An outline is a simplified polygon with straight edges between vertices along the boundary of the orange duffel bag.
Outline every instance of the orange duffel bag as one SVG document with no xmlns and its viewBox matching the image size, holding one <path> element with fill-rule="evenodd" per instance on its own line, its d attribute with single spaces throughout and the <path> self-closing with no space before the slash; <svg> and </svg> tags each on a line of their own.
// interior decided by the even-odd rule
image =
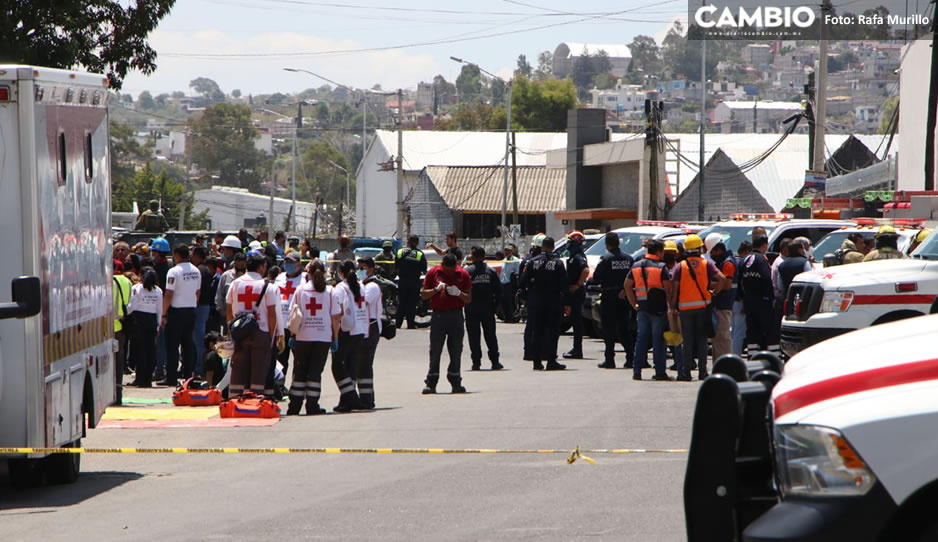
<svg viewBox="0 0 938 542">
<path fill-rule="evenodd" d="M 260 395 L 248 392 L 238 397 L 232 398 L 221 403 L 219 408 L 221 418 L 279 418 L 281 414 L 280 406 L 275 402 Z"/>
<path fill-rule="evenodd" d="M 214 387 L 210 387 L 207 383 L 190 378 L 172 394 L 173 404 L 177 406 L 212 406 L 221 404 L 223 400 L 222 392 Z"/>
</svg>

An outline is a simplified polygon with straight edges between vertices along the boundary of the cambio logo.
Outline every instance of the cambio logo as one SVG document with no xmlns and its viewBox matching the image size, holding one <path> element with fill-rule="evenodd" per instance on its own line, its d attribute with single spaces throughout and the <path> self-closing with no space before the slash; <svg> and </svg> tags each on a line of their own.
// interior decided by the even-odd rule
<svg viewBox="0 0 938 542">
<path fill-rule="evenodd" d="M 804 6 L 795 8 L 787 7 L 783 8 L 775 7 L 756 7 L 751 12 L 744 7 L 739 6 L 736 18 L 729 7 L 724 7 L 720 13 L 718 19 L 713 19 L 718 10 L 716 6 L 711 5 L 701 7 L 697 9 L 694 17 L 697 25 L 703 28 L 742 28 L 747 27 L 766 28 L 789 27 L 793 25 L 802 28 L 809 28 L 815 21 L 815 15 L 812 9 Z"/>
</svg>

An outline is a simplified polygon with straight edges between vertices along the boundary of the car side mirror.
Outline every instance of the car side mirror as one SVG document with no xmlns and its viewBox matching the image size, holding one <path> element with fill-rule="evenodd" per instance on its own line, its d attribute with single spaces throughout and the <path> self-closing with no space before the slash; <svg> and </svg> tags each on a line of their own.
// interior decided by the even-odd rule
<svg viewBox="0 0 938 542">
<path fill-rule="evenodd" d="M 37 315 L 41 310 L 41 284 L 38 277 L 20 277 L 12 281 L 12 302 L 8 303 L 0 303 L 0 319 L 17 318 L 24 318 Z"/>
</svg>

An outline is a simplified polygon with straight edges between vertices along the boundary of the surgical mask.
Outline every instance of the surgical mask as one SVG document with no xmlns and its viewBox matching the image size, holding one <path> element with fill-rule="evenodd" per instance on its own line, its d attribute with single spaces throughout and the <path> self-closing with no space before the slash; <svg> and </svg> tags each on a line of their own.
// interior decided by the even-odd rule
<svg viewBox="0 0 938 542">
<path fill-rule="evenodd" d="M 364 269 L 359 269 L 356 274 L 357 274 L 358 279 L 361 281 L 365 280 L 367 277 L 367 273 Z"/>
<path fill-rule="evenodd" d="M 285 273 L 291 274 L 295 272 L 297 268 L 296 264 L 294 263 L 284 263 L 284 264 L 283 268 Z"/>
<path fill-rule="evenodd" d="M 668 264 L 672 264 L 675 263 L 676 259 L 676 255 L 673 253 L 668 252 L 670 253 L 665 253 L 662 258 L 663 261 Z"/>
</svg>

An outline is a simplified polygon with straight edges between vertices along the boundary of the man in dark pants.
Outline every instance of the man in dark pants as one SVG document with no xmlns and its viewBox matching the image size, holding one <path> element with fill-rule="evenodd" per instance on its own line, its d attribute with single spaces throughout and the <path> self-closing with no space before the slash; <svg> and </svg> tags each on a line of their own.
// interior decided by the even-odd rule
<svg viewBox="0 0 938 542">
<path fill-rule="evenodd" d="M 480 247 L 472 247 L 471 252 L 472 264 L 465 268 L 469 274 L 472 282 L 472 301 L 465 306 L 465 322 L 472 362 L 472 371 L 480 370 L 482 358 L 480 328 L 485 339 L 489 359 L 492 365 L 492 370 L 500 370 L 504 367 L 499 363 L 499 351 L 496 330 L 495 312 L 501 289 L 501 284 L 497 273 L 485 263 L 485 250 Z"/>
<path fill-rule="evenodd" d="M 521 278 L 531 262 L 535 258 L 541 253 L 541 245 L 546 236 L 545 234 L 537 234 L 532 239 L 532 245 L 527 257 L 522 260 L 519 267 L 518 282 L 518 287 L 522 292 L 524 298 L 527 317 L 525 321 L 525 327 L 523 335 L 523 360 L 528 361 L 533 361 L 532 350 L 532 339 L 534 326 L 531 315 L 533 310 L 536 310 L 536 300 L 531 289 L 527 288 L 521 282 Z"/>
<path fill-rule="evenodd" d="M 419 236 L 411 236 L 408 240 L 408 247 L 400 249 L 397 253 L 395 260 L 395 266 L 398 278 L 398 304 L 396 318 L 396 327 L 400 329 L 405 318 L 409 329 L 417 328 L 415 320 L 417 306 L 420 296 L 421 282 L 421 276 L 427 272 L 427 261 L 423 252 L 419 248 Z"/>
<path fill-rule="evenodd" d="M 161 384 L 173 387 L 177 385 L 177 367 L 179 363 L 180 345 L 182 349 L 182 378 L 190 378 L 195 367 L 196 349 L 192 333 L 196 319 L 196 309 L 199 300 L 202 281 L 201 271 L 189 262 L 189 247 L 181 244 L 174 247 L 173 258 L 176 265 L 167 273 L 166 291 L 164 291 L 162 325 L 165 329 L 167 359 L 166 378 Z"/>
<path fill-rule="evenodd" d="M 776 321 L 773 306 L 774 293 L 771 277 L 771 267 L 764 255 L 768 245 L 767 236 L 761 235 L 753 239 L 753 251 L 742 261 L 742 278 L 739 285 L 743 293 L 743 301 L 746 317 L 748 350 L 751 355 L 761 350 L 767 349 L 773 351 L 779 351 L 779 322 Z"/>
<path fill-rule="evenodd" d="M 456 257 L 452 254 L 447 254 L 443 257 L 442 264 L 428 271 L 421 292 L 421 298 L 430 300 L 432 312 L 430 331 L 430 364 L 423 394 L 435 394 L 438 381 L 442 351 L 445 343 L 450 359 L 446 377 L 451 384 L 453 393 L 466 393 L 466 388 L 461 385 L 460 367 L 464 333 L 463 307 L 472 301 L 472 281 L 466 270 L 458 266 Z"/>
<path fill-rule="evenodd" d="M 529 347 L 534 370 L 544 370 L 545 366 L 542 362 L 546 363 L 546 370 L 564 370 L 565 366 L 557 362 L 557 345 L 559 337 L 560 320 L 563 313 L 565 296 L 568 292 L 567 276 L 563 261 L 553 253 L 555 241 L 550 237 L 545 237 L 541 245 L 541 252 L 526 265 L 521 278 L 522 287 L 528 291 L 529 306 L 528 321 L 532 330 Z"/>
<path fill-rule="evenodd" d="M 618 234 L 609 231 L 603 239 L 607 253 L 602 256 L 594 272 L 592 281 L 601 285 L 600 314 L 605 344 L 605 360 L 597 367 L 611 369 L 615 369 L 615 345 L 618 341 L 624 346 L 627 360 L 625 367 L 630 369 L 633 354 L 634 344 L 628 344 L 629 329 L 631 321 L 631 312 L 625 297 L 624 284 L 634 262 L 630 255 L 622 253 L 619 247 L 620 241 Z"/>
<path fill-rule="evenodd" d="M 584 237 L 580 231 L 572 231 L 567 235 L 570 256 L 567 261 L 567 276 L 569 285 L 566 305 L 571 307 L 570 317 L 573 334 L 573 348 L 562 356 L 566 359 L 582 359 L 583 319 L 582 309 L 585 299 L 586 291 L 584 286 L 589 274 L 588 264 L 582 248 Z"/>
</svg>

